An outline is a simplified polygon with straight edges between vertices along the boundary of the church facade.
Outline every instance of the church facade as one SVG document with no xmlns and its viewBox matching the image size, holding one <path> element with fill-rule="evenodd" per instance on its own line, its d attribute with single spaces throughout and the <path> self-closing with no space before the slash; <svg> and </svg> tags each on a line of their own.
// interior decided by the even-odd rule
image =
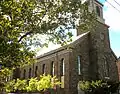
<svg viewBox="0 0 120 94">
<path fill-rule="evenodd" d="M 100 79 L 105 80 L 106 76 L 107 77 L 111 80 L 116 81 L 118 81 L 118 75 L 116 61 L 117 59 L 114 53 L 110 47 L 109 34 L 109 29 L 108 31 L 109 26 L 107 26 L 104 22 L 102 10 L 102 6 L 104 6 L 96 0 L 90 0 L 91 2 L 94 1 L 94 7 L 98 13 L 98 24 L 95 29 L 94 31 L 91 31 L 83 33 L 78 30 L 77 33 L 78 33 L 77 40 L 67 45 L 54 50 L 37 57 L 37 63 L 24 67 L 18 71 L 20 72 L 19 76 L 16 70 L 17 77 L 22 78 L 20 79 L 25 79 L 33 77 L 36 77 L 45 73 L 46 74 L 50 74 L 57 77 L 62 83 L 61 87 L 59 88 L 58 89 L 58 94 L 78 94 L 78 88 L 77 90 L 78 84 L 78 82 L 81 80 L 95 80 Z"/>
</svg>

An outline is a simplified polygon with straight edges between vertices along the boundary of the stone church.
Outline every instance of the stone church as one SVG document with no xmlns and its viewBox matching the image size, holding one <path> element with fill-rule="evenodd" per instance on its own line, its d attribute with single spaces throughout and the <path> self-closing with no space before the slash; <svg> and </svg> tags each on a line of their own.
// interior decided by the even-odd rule
<svg viewBox="0 0 120 94">
<path fill-rule="evenodd" d="M 51 51 L 42 55 L 37 57 L 37 63 L 35 63 L 29 66 L 27 66 L 19 70 L 19 74 L 20 73 L 18 76 L 18 71 L 16 71 L 17 77 L 25 79 L 33 77 L 36 77 L 45 73 L 46 74 L 50 74 L 57 77 L 62 83 L 61 87 L 58 89 L 59 93 L 57 94 L 78 94 L 78 88 L 77 90 L 78 82 L 81 80 L 90 80 L 103 79 L 103 81 L 106 77 L 114 81 L 118 81 L 118 75 L 116 61 L 117 59 L 115 55 L 110 46 L 109 33 L 109 29 L 108 31 L 109 26 L 105 24 L 105 22 L 103 18 L 103 6 L 99 1 L 95 0 L 90 0 L 90 8 L 95 10 L 97 14 L 98 24 L 95 29 L 94 31 L 90 31 L 85 33 L 83 33 L 78 30 L 77 31 L 77 40 L 74 41 L 68 45 L 67 45 Z"/>
</svg>

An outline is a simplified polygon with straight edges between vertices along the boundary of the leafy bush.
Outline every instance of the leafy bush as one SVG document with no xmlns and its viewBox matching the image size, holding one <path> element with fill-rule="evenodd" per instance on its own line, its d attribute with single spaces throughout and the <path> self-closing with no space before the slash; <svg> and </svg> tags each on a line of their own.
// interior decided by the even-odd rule
<svg viewBox="0 0 120 94">
<path fill-rule="evenodd" d="M 37 91 L 37 86 L 38 82 L 37 78 L 32 78 L 29 80 L 28 87 L 27 85 L 26 89 L 28 92 L 33 91 L 33 92 Z"/>
<path fill-rule="evenodd" d="M 40 80 L 38 82 L 37 90 L 39 91 L 44 90 L 45 92 L 46 89 L 53 88 L 58 85 L 60 85 L 60 83 L 56 77 L 56 76 L 53 77 L 49 75 L 46 76 L 44 75 L 42 76 L 40 76 Z"/>
<path fill-rule="evenodd" d="M 17 80 L 14 86 L 15 91 L 21 91 L 24 90 L 22 91 L 26 90 L 27 84 L 27 80 L 23 80 L 17 79 Z"/>
<path fill-rule="evenodd" d="M 26 90 L 27 84 L 27 80 L 21 80 L 19 79 L 15 80 L 14 78 L 14 80 L 7 82 L 5 86 L 6 92 L 14 92 L 24 90 Z"/>
<path fill-rule="evenodd" d="M 88 91 L 90 88 L 90 82 L 88 81 L 80 81 L 79 84 L 79 88 L 84 91 Z"/>
<path fill-rule="evenodd" d="M 117 91 L 115 90 L 117 90 L 120 83 L 120 82 L 106 81 L 101 80 L 98 80 L 94 81 L 80 81 L 79 84 L 79 88 L 84 91 L 87 92 L 95 92 L 92 94 L 100 94 L 98 93 L 102 94 L 100 93 L 104 94 L 112 92 L 113 93 Z"/>
<path fill-rule="evenodd" d="M 26 92 L 24 91 L 29 92 L 39 92 L 43 91 L 43 92 L 50 89 L 54 89 L 55 86 L 56 88 L 56 86 L 61 84 L 59 80 L 58 82 L 58 80 L 55 76 L 53 77 L 49 75 L 45 76 L 46 75 L 41 75 L 39 79 L 37 78 L 32 78 L 28 80 L 30 81 L 24 80 L 19 80 L 21 79 L 13 80 L 7 83 L 5 87 L 7 93 L 8 92 L 12 92 L 23 91 Z"/>
<path fill-rule="evenodd" d="M 5 90 L 6 88 L 6 92 L 14 92 L 15 90 L 14 91 L 15 80 L 13 80 L 11 81 L 6 83 Z"/>
</svg>

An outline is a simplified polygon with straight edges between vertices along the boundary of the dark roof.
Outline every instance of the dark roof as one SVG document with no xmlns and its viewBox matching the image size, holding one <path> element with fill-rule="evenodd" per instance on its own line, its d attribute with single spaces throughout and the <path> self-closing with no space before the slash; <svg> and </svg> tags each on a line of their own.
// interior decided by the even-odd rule
<svg viewBox="0 0 120 94">
<path fill-rule="evenodd" d="M 95 0 L 97 3 L 103 6 L 104 6 L 102 3 L 97 0 Z"/>
</svg>

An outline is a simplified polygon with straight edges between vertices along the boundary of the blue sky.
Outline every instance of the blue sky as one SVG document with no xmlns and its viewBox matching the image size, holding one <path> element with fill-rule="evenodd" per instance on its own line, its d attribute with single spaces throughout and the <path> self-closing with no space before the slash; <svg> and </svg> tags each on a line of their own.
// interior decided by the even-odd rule
<svg viewBox="0 0 120 94">
<path fill-rule="evenodd" d="M 105 0 L 97 0 L 104 4 L 104 8 L 103 12 L 105 21 L 106 24 L 110 26 L 109 30 L 109 34 L 110 38 L 111 48 L 112 48 L 114 52 L 117 56 L 118 58 L 120 55 L 120 12 L 116 10 L 117 9 L 120 10 L 120 6 L 116 3 L 115 2 L 114 0 L 106 0 L 109 2 L 105 2 Z M 114 8 L 109 4 L 110 3 L 115 7 L 117 8 L 116 9 Z M 119 4 L 120 4 L 120 0 L 116 0 Z"/>
</svg>

